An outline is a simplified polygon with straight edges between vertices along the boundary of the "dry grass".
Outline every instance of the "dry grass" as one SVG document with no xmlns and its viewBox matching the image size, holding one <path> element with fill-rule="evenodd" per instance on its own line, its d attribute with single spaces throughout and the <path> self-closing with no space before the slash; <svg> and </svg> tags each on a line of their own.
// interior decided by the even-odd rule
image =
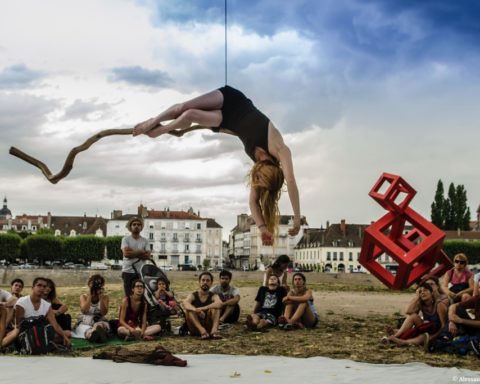
<svg viewBox="0 0 480 384">
<path fill-rule="evenodd" d="M 240 323 L 222 332 L 224 339 L 204 341 L 194 337 L 167 336 L 161 339 L 162 346 L 177 354 L 198 354 L 215 353 L 235 355 L 277 355 L 299 357 L 324 356 L 373 363 L 396 363 L 423 362 L 433 366 L 458 367 L 478 370 L 478 358 L 474 356 L 461 357 L 450 355 L 425 353 L 420 347 L 404 347 L 384 346 L 379 343 L 385 324 L 394 324 L 401 315 L 401 309 L 411 296 L 411 292 L 403 293 L 390 292 L 368 275 L 337 278 L 320 274 L 307 274 L 309 286 L 315 290 L 316 305 L 319 306 L 321 319 L 318 328 L 311 330 L 300 330 L 287 332 L 272 328 L 268 333 L 254 333 L 246 331 L 243 322 L 246 316 L 253 308 L 253 301 L 261 276 L 257 274 L 241 274 L 235 280 L 235 285 L 241 288 L 242 294 Z M 192 272 L 170 274 L 177 298 L 181 300 L 190 292 L 196 289 L 197 283 Z M 73 318 L 79 314 L 78 303 L 79 296 L 87 287 L 58 287 L 59 298 L 68 304 Z M 118 307 L 122 294 L 121 284 L 107 284 L 110 301 L 110 318 L 118 317 Z M 83 356 L 89 356 L 95 353 L 91 350 L 78 353 Z M 135 344 L 134 348 L 141 346 L 152 348 L 148 343 Z"/>
</svg>

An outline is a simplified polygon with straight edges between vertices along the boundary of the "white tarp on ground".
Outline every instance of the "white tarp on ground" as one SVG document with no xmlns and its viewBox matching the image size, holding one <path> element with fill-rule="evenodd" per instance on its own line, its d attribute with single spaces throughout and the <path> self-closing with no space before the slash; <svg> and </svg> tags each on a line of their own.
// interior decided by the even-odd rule
<svg viewBox="0 0 480 384">
<path fill-rule="evenodd" d="M 304 359 L 274 356 L 187 355 L 178 356 L 189 361 L 187 368 L 143 365 L 139 364 L 123 363 L 87 358 L 39 357 L 20 357 L 4 356 L 0 357 L 0 384 L 89 384 L 166 383 L 170 384 L 185 383 L 197 384 L 201 383 L 218 384 L 233 383 L 264 384 L 268 383 L 283 384 L 338 383 L 372 384 L 376 383 L 427 384 L 480 382 L 480 371 L 475 371 L 453 368 L 438 368 L 419 363 L 412 363 L 401 365 L 387 365 L 360 363 L 347 360 L 337 360 L 321 357 L 316 357 Z"/>
</svg>

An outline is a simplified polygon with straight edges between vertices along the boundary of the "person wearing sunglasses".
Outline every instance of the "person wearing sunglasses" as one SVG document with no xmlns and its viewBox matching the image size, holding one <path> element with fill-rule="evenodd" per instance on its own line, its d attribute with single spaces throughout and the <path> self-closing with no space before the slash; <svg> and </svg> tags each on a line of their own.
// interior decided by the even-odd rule
<svg viewBox="0 0 480 384">
<path fill-rule="evenodd" d="M 467 269 L 468 260 L 467 256 L 462 253 L 454 255 L 454 267 L 445 274 L 443 280 L 443 290 L 449 297 L 452 303 L 468 300 L 473 292 L 474 284 L 474 274 Z"/>
</svg>

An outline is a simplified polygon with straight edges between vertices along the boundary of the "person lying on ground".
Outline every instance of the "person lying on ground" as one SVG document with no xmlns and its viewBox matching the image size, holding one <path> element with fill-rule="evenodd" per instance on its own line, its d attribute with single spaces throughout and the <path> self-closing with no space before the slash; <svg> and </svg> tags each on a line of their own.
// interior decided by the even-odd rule
<svg viewBox="0 0 480 384">
<path fill-rule="evenodd" d="M 256 303 L 254 309 L 253 314 L 247 316 L 246 324 L 248 329 L 254 331 L 261 331 L 266 329 L 266 328 L 275 326 L 279 317 L 282 313 L 283 305 L 282 300 L 287 294 L 286 289 L 282 286 L 280 284 L 279 278 L 275 275 L 271 275 L 268 280 L 268 287 L 261 286 L 258 291 L 255 299 Z"/>
<path fill-rule="evenodd" d="M 105 316 L 107 315 L 109 306 L 109 297 L 105 292 L 105 280 L 101 274 L 94 274 L 88 280 L 88 284 L 89 292 L 81 294 L 80 299 L 80 309 L 81 313 L 73 333 L 73 337 L 80 338 L 84 338 L 92 342 L 103 342 L 107 341 L 110 328 L 108 321 Z"/>
<path fill-rule="evenodd" d="M 319 315 L 313 303 L 313 291 L 306 286 L 306 278 L 304 274 L 300 273 L 294 273 L 292 280 L 292 289 L 282 300 L 285 307 L 283 316 L 280 316 L 278 321 L 279 327 L 285 330 L 296 328 L 302 329 L 305 328 L 314 328 L 317 324 L 319 320 Z"/>
<path fill-rule="evenodd" d="M 221 325 L 225 323 L 231 324 L 237 322 L 239 318 L 240 312 L 239 302 L 240 300 L 240 290 L 237 288 L 231 285 L 232 275 L 230 271 L 226 270 L 222 270 L 219 274 L 220 284 L 212 288 L 211 291 L 219 296 L 222 302 L 222 306 L 219 320 Z"/>
<path fill-rule="evenodd" d="M 153 336 L 157 334 L 162 330 L 160 324 L 150 325 L 147 324 L 147 303 L 144 296 L 145 286 L 144 282 L 139 279 L 132 281 L 131 295 L 123 298 L 120 309 L 119 320 L 119 326 L 117 330 L 118 337 L 126 338 L 124 340 L 141 339 L 148 341 L 153 340 Z"/>
<path fill-rule="evenodd" d="M 219 326 L 220 310 L 222 303 L 218 295 L 210 292 L 213 281 L 213 275 L 209 272 L 202 272 L 199 276 L 198 280 L 199 284 L 199 289 L 187 296 L 183 303 L 186 314 L 187 327 L 191 335 L 195 336 L 199 336 L 203 339 L 220 339 Z"/>
<path fill-rule="evenodd" d="M 447 317 L 447 307 L 441 302 L 435 300 L 433 294 L 433 289 L 428 283 L 424 282 L 419 285 L 416 291 L 419 301 L 420 311 L 423 317 L 418 313 L 412 313 L 407 315 L 403 323 L 399 329 L 395 331 L 390 327 L 386 327 L 387 335 L 381 340 L 385 343 L 392 342 L 400 346 L 407 345 L 424 345 L 425 348 L 428 349 L 429 344 L 437 338 L 446 323 Z"/>
</svg>

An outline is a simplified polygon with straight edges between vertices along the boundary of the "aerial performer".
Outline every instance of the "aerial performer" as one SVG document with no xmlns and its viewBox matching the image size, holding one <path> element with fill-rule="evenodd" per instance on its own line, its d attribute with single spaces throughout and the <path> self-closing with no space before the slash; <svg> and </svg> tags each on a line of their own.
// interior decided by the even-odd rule
<svg viewBox="0 0 480 384">
<path fill-rule="evenodd" d="M 186 133 L 196 129 L 210 129 L 214 132 L 221 132 L 237 136 L 243 142 L 247 155 L 253 160 L 254 164 L 249 174 L 250 192 L 249 204 L 252 216 L 257 226 L 260 231 L 263 245 L 272 245 L 275 232 L 278 228 L 279 211 L 278 202 L 284 182 L 286 182 L 289 197 L 294 214 L 293 227 L 288 230 L 291 237 L 299 233 L 300 227 L 300 212 L 299 193 L 294 174 L 292 158 L 290 149 L 285 144 L 282 136 L 267 116 L 257 109 L 252 102 L 241 91 L 229 86 L 225 86 L 182 103 L 176 104 L 168 108 L 155 117 L 149 119 L 136 125 L 133 129 L 133 136 L 144 134 L 152 138 L 168 133 L 179 137 Z"/>
</svg>

